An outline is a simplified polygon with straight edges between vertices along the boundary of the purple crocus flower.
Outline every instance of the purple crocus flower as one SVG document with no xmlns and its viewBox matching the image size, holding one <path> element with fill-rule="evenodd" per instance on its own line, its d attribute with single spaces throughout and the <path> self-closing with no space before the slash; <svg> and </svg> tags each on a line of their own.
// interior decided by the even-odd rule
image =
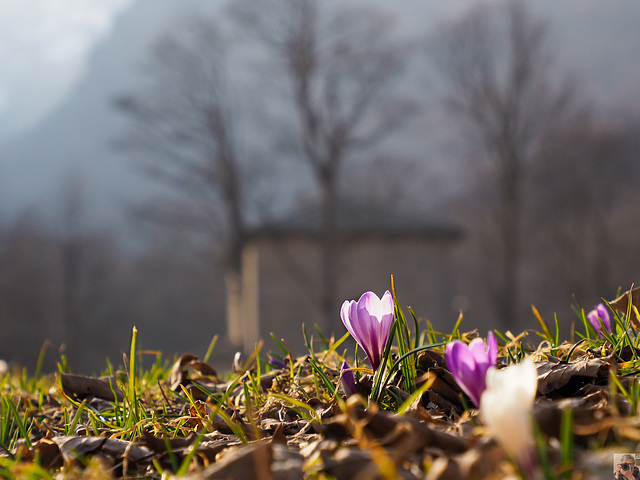
<svg viewBox="0 0 640 480">
<path fill-rule="evenodd" d="M 286 364 L 282 361 L 277 359 L 270 359 L 269 362 L 274 366 L 278 368 L 282 368 L 282 369 L 286 368 Z"/>
<path fill-rule="evenodd" d="M 482 394 L 486 388 L 486 374 L 488 369 L 495 364 L 497 357 L 497 342 L 492 332 L 488 332 L 486 347 L 482 338 L 473 339 L 468 346 L 457 339 L 447 344 L 445 350 L 445 357 L 447 365 L 453 377 L 460 387 L 470 398 L 473 402 L 475 406 L 479 407 Z"/>
<path fill-rule="evenodd" d="M 349 370 L 349 366 L 346 361 L 343 361 L 341 365 L 340 374 L 340 384 L 344 394 L 348 397 L 358 392 L 353 372 Z"/>
<path fill-rule="evenodd" d="M 589 321 L 599 335 L 602 336 L 602 326 L 609 332 L 611 332 L 611 322 L 609 313 L 607 309 L 603 303 L 599 303 L 596 307 L 587 314 L 587 317 Z M 600 323 L 601 320 L 602 325 Z"/>
<path fill-rule="evenodd" d="M 353 300 L 344 302 L 341 308 L 340 314 L 343 323 L 352 336 L 365 352 L 375 372 L 380 366 L 384 349 L 388 339 L 394 318 L 394 303 L 390 292 L 386 291 L 380 299 L 374 292 L 365 292 L 357 302 Z"/>
</svg>

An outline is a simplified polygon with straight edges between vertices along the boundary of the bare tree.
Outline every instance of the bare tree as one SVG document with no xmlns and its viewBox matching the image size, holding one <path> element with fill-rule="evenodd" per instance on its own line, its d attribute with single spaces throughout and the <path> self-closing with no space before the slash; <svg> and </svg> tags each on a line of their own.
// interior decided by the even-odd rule
<svg viewBox="0 0 640 480">
<path fill-rule="evenodd" d="M 62 193 L 58 238 L 60 253 L 61 322 L 62 337 L 69 348 L 68 355 L 72 364 L 77 366 L 84 360 L 81 356 L 82 352 L 75 343 L 79 339 L 83 339 L 83 313 L 81 304 L 84 256 L 86 230 L 86 196 L 82 179 L 78 172 L 70 172 L 63 185 Z"/>
<path fill-rule="evenodd" d="M 295 122 L 284 134 L 283 143 L 288 144 L 311 169 L 319 189 L 321 211 L 318 239 L 321 250 L 321 289 L 319 305 L 325 322 L 335 330 L 338 325 L 336 290 L 339 234 L 336 227 L 336 213 L 340 178 L 344 164 L 354 153 L 381 143 L 407 118 L 415 106 L 393 91 L 402 69 L 403 55 L 397 41 L 392 40 L 390 17 L 372 9 L 344 9 L 330 11 L 326 4 L 315 0 L 268 0 L 259 2 L 243 1 L 235 3 L 232 11 L 245 30 L 253 33 L 268 46 L 287 83 L 288 89 L 287 103 L 291 106 Z"/>
<path fill-rule="evenodd" d="M 482 152 L 490 161 L 495 173 L 497 205 L 497 235 L 489 240 L 498 250 L 495 264 L 490 267 L 497 273 L 493 290 L 496 306 L 504 326 L 512 325 L 516 318 L 518 286 L 518 272 L 522 254 L 520 247 L 521 242 L 524 182 L 528 167 L 536 158 L 547 135 L 574 113 L 576 105 L 576 89 L 573 83 L 554 74 L 548 39 L 548 28 L 544 22 L 531 16 L 521 0 L 514 0 L 504 4 L 500 10 L 488 5 L 475 7 L 462 18 L 446 26 L 438 37 L 433 58 L 447 85 L 446 107 L 464 128 L 467 145 Z"/>
<path fill-rule="evenodd" d="M 533 278 L 538 284 L 532 289 L 549 304 L 552 297 L 557 301 L 564 302 L 572 293 L 582 302 L 597 302 L 602 296 L 613 298 L 624 273 L 615 265 L 618 255 L 626 255 L 616 232 L 620 230 L 616 214 L 628 200 L 622 200 L 637 188 L 637 162 L 631 153 L 633 137 L 630 122 L 618 114 L 616 123 L 599 121 L 595 115 L 586 113 L 565 128 L 555 131 L 532 170 L 531 181 L 531 195 L 534 199 L 528 206 L 528 220 L 536 234 L 525 240 L 526 249 L 530 253 L 529 270 L 534 272 Z"/>
<path fill-rule="evenodd" d="M 223 247 L 219 253 L 225 265 L 228 300 L 228 325 L 229 329 L 240 328 L 240 279 L 242 250 L 246 237 L 247 174 L 236 136 L 236 111 L 225 62 L 225 40 L 212 19 L 190 19 L 172 34 L 161 39 L 155 47 L 149 64 L 152 86 L 143 93 L 124 96 L 117 101 L 117 105 L 130 119 L 132 126 L 123 143 L 141 153 L 140 162 L 145 172 L 157 178 L 181 196 L 181 201 L 169 202 L 166 197 L 161 201 L 148 205 L 144 212 L 145 216 L 166 222 L 174 227 L 205 233 L 212 242 Z M 236 343 L 240 332 L 229 331 L 229 334 Z"/>
<path fill-rule="evenodd" d="M 55 328 L 58 323 L 59 305 L 55 282 L 59 279 L 57 275 L 57 252 L 50 239 L 50 233 L 39 216 L 32 210 L 20 214 L 12 224 L 5 227 L 1 248 L 2 278 L 0 284 L 0 309 L 2 313 L 0 320 L 1 337 L 0 346 L 6 358 L 19 357 L 30 362 L 35 360 L 34 354 L 49 335 L 56 336 Z"/>
</svg>

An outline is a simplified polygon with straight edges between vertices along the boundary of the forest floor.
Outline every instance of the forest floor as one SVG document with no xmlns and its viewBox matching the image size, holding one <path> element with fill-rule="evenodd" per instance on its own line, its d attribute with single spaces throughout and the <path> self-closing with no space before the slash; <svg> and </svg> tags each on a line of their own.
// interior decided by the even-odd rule
<svg viewBox="0 0 640 480">
<path fill-rule="evenodd" d="M 581 312 L 576 341 L 560 341 L 557 323 L 554 329 L 538 316 L 541 331 L 494 333 L 498 339 L 498 368 L 517 364 L 529 356 L 537 367 L 537 391 L 532 413 L 535 468 L 524 471 L 482 421 L 480 412 L 455 382 L 444 358 L 445 344 L 456 339 L 466 344 L 478 336 L 477 332 L 461 333 L 459 321 L 451 333 L 439 333 L 417 321 L 390 345 L 383 371 L 374 374 L 365 360 L 356 361 L 344 345 L 347 334 L 338 339 L 305 334 L 309 353 L 296 359 L 279 340 L 277 352 L 264 353 L 258 344 L 255 353 L 243 361 L 236 357 L 232 371 L 220 375 L 208 364 L 216 339 L 202 359 L 187 354 L 171 360 L 156 352 L 150 365 L 148 353 L 138 351 L 135 328 L 125 364 L 118 368 L 107 365 L 102 376 L 89 377 L 71 374 L 62 361 L 58 373 L 30 375 L 15 366 L 0 376 L 0 478 L 62 479 L 153 478 L 184 477 L 198 479 L 434 479 L 499 479 L 512 478 L 569 479 L 611 479 L 615 454 L 635 452 L 640 441 L 640 381 L 640 341 L 636 308 L 628 301 L 618 305 L 613 332 L 599 337 Z M 347 357 L 353 362 L 357 393 L 347 396 L 341 384 L 341 364 Z"/>
</svg>

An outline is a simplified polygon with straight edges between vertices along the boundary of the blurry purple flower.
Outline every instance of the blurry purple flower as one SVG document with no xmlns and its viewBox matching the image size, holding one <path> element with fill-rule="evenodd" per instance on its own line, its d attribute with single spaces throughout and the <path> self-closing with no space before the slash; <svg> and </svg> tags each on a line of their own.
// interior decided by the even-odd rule
<svg viewBox="0 0 640 480">
<path fill-rule="evenodd" d="M 349 370 L 349 366 L 346 361 L 343 361 L 341 366 L 340 373 L 340 384 L 344 394 L 348 397 L 358 392 L 353 372 Z"/>
<path fill-rule="evenodd" d="M 375 372 L 380 366 L 384 349 L 388 339 L 394 318 L 394 303 L 390 292 L 386 291 L 381 298 L 372 292 L 365 292 L 357 302 L 353 300 L 344 302 L 341 308 L 340 314 L 343 323 L 352 336 L 365 352 Z"/>
<path fill-rule="evenodd" d="M 596 307 L 587 314 L 587 318 L 598 334 L 602 336 L 602 326 L 609 332 L 611 332 L 611 322 L 609 313 L 606 307 L 603 303 L 599 303 Z M 600 320 L 602 324 L 601 326 Z"/>
<path fill-rule="evenodd" d="M 470 398 L 477 407 L 479 407 L 482 394 L 486 388 L 486 374 L 489 368 L 495 365 L 497 357 L 497 342 L 492 332 L 488 332 L 486 347 L 483 339 L 479 338 L 472 340 L 468 346 L 457 339 L 448 343 L 445 350 L 445 357 L 447 365 L 451 373 L 455 380 L 461 388 Z"/>
<path fill-rule="evenodd" d="M 269 362 L 274 366 L 278 368 L 282 368 L 282 369 L 286 368 L 286 364 L 284 362 L 277 359 L 270 359 Z"/>
</svg>

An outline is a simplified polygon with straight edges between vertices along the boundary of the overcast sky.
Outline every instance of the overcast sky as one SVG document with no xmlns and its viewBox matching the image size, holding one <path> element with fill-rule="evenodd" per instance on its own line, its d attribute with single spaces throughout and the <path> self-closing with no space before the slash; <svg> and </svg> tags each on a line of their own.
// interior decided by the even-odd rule
<svg viewBox="0 0 640 480">
<path fill-rule="evenodd" d="M 0 143 L 5 139 L 31 126 L 61 100 L 82 74 L 86 59 L 96 41 L 108 34 L 116 15 L 130 6 L 136 0 L 0 0 Z M 562 59 L 577 66 L 591 81 L 595 81 L 613 96 L 618 96 L 627 103 L 630 96 L 636 94 L 640 72 L 640 46 L 638 25 L 640 21 L 640 0 L 615 0 L 608 2 L 596 0 L 535 0 L 528 3 L 545 16 L 560 30 L 555 32 L 569 56 Z M 423 27 L 435 19 L 459 14 L 475 2 L 467 0 L 406 0 L 406 7 L 400 12 L 409 11 L 410 28 Z M 385 4 L 380 0 L 366 0 L 372 3 Z"/>
<path fill-rule="evenodd" d="M 0 130 L 0 139 L 26 128 L 39 118 L 62 98 L 67 90 L 81 74 L 85 59 L 95 41 L 107 33 L 116 14 L 131 4 L 133 0 L 0 0 Z"/>
<path fill-rule="evenodd" d="M 87 55 L 96 41 L 108 33 L 116 14 L 132 4 L 134 0 L 0 0 L 0 139 L 26 128 L 52 108 L 80 76 Z M 638 19 L 638 0 L 619 0 L 608 2 L 589 0 L 567 0 L 560 2 L 542 0 L 538 2 L 529 2 L 538 9 L 560 16 L 570 15 L 580 18 L 586 11 L 593 24 L 583 26 L 601 34 L 617 35 L 619 43 L 613 50 L 622 55 L 626 48 L 637 52 L 637 39 L 623 38 L 626 33 L 637 31 L 638 26 L 625 28 Z M 438 0 L 408 0 L 408 10 L 416 9 L 421 24 L 435 12 L 442 14 L 444 4 L 449 15 L 454 15 L 467 8 L 472 2 L 453 0 L 442 2 Z M 581 57 L 599 54 L 592 44 L 577 55 Z M 599 39 L 598 46 L 612 47 L 612 38 Z M 615 22 L 621 29 L 599 24 L 603 22 Z M 616 57 L 609 50 L 602 58 Z M 588 59 L 580 57 L 584 64 L 589 64 Z M 640 73 L 640 66 L 636 65 L 634 69 Z M 556 18 L 562 25 L 564 18 Z"/>
<path fill-rule="evenodd" d="M 137 0 L 0 0 L 0 179 L 0 205 L 6 210 L 19 211 L 29 205 L 50 206 L 52 192 L 60 191 L 61 179 L 81 162 L 96 204 L 103 205 L 102 211 L 120 209 L 119 201 L 131 193 L 140 193 L 139 181 L 124 164 L 128 159 L 109 150 L 117 131 L 109 129 L 116 124 L 109 104 L 113 89 L 105 90 L 124 78 L 128 65 L 121 61 L 123 48 L 133 55 L 137 50 L 130 44 L 149 26 L 149 37 L 154 32 L 153 28 L 175 18 L 176 12 L 189 11 L 189 4 L 213 4 L 228 0 L 140 0 L 133 9 L 122 15 L 114 32 L 117 38 L 107 38 L 116 18 L 125 12 Z M 588 97 L 604 105 L 640 111 L 640 0 L 526 0 L 533 13 L 550 21 L 554 51 L 562 70 L 575 71 Z M 388 0 L 351 0 L 362 4 L 389 7 L 400 24 L 400 33 L 427 35 L 440 23 L 461 14 L 481 0 L 403 0 L 393 3 Z M 427 151 L 426 143 L 434 141 L 447 126 L 435 115 L 424 122 L 414 122 L 414 141 L 410 155 Z M 87 77 L 83 78 L 89 56 L 93 51 L 93 60 L 101 58 L 100 68 L 86 69 Z M 108 40 L 102 52 L 93 50 L 97 41 Z M 61 117 L 46 117 L 60 103 Z M 157 15 L 158 25 L 148 22 L 153 15 Z M 437 184 L 449 189 L 449 183 L 439 180 Z M 105 69 L 111 61 L 117 71 Z M 319 0 L 342 4 L 345 0 Z M 74 95 L 79 89 L 90 96 Z M 499 2 L 504 0 L 482 0 L 488 2 Z M 171 5 L 163 11 L 161 5 Z"/>
</svg>

